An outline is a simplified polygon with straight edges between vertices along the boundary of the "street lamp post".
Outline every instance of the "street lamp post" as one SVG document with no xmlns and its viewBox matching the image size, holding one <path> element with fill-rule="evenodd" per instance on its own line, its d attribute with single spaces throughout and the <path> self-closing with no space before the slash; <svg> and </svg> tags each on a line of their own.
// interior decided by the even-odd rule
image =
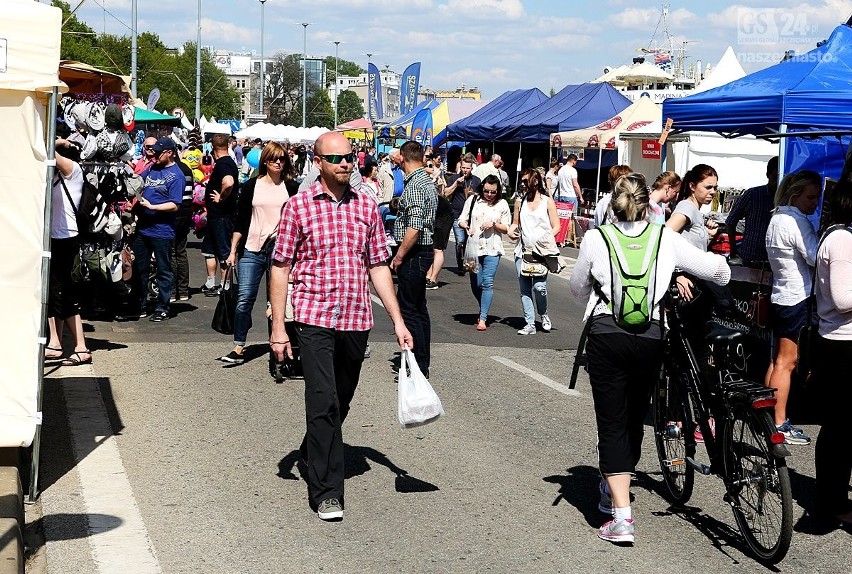
<svg viewBox="0 0 852 574">
<path fill-rule="evenodd" d="M 137 98 L 137 65 L 138 43 L 137 20 L 138 13 L 137 8 L 137 0 L 132 0 L 132 17 L 131 60 L 131 92 L 133 99 Z"/>
<path fill-rule="evenodd" d="M 340 41 L 334 41 L 335 47 L 335 95 L 334 118 L 334 125 L 336 129 L 338 122 L 338 110 L 339 82 L 338 78 L 339 60 L 338 53 L 339 55 L 339 47 Z"/>
<path fill-rule="evenodd" d="M 307 65 L 306 58 L 306 31 L 310 23 L 303 22 L 300 24 L 304 27 L 303 46 L 303 57 L 302 61 L 303 65 L 303 74 L 302 97 L 302 127 L 306 127 L 306 81 L 307 73 L 306 69 Z"/>
<path fill-rule="evenodd" d="M 195 113 L 196 120 L 200 120 L 201 116 L 201 35 L 201 26 L 202 0 L 198 0 L 198 12 L 197 35 L 196 73 Z"/>
<path fill-rule="evenodd" d="M 259 114 L 263 114 L 264 110 L 265 73 L 264 46 L 264 28 L 265 2 L 268 0 L 259 0 L 261 4 L 261 33 L 260 56 L 260 76 L 259 99 Z"/>
</svg>

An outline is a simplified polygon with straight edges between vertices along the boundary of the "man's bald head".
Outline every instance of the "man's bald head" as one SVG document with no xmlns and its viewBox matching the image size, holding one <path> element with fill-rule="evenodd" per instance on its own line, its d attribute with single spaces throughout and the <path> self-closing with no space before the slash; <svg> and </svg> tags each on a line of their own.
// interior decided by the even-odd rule
<svg viewBox="0 0 852 574">
<path fill-rule="evenodd" d="M 326 132 L 319 137 L 315 143 L 314 150 L 316 154 L 341 153 L 338 151 L 332 152 L 327 150 L 334 148 L 344 149 L 348 150 L 342 153 L 348 153 L 350 145 L 349 141 L 342 133 L 336 132 Z"/>
</svg>

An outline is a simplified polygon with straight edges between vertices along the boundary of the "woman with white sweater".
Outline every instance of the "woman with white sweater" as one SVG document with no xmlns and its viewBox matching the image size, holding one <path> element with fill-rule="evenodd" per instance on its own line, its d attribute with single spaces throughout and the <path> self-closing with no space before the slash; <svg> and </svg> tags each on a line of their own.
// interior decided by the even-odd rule
<svg viewBox="0 0 852 574">
<path fill-rule="evenodd" d="M 816 513 L 820 518 L 852 528 L 852 502 L 849 498 L 849 488 L 852 475 L 852 455 L 847 436 L 847 419 L 849 406 L 852 402 L 852 386 L 847 375 L 852 369 L 852 191 L 847 184 L 840 184 L 835 190 L 830 203 L 830 214 L 837 227 L 827 234 L 819 247 L 816 259 L 816 309 L 819 317 L 818 340 L 814 376 L 820 396 L 822 424 L 815 446 L 816 494 L 817 502 Z"/>
<path fill-rule="evenodd" d="M 649 190 L 640 174 L 632 173 L 617 179 L 612 195 L 611 209 L 618 221 L 586 233 L 570 282 L 574 297 L 588 301 L 584 319 L 591 321 L 586 348 L 589 378 L 591 383 L 597 423 L 599 464 L 602 476 L 600 510 L 612 512 L 612 518 L 601 527 L 598 535 L 602 540 L 633 543 L 635 533 L 630 502 L 630 481 L 640 457 L 644 420 L 653 383 L 659 375 L 663 355 L 663 340 L 661 334 L 661 303 L 676 267 L 697 277 L 723 285 L 730 280 L 730 270 L 724 258 L 695 247 L 675 231 L 646 221 L 646 212 L 649 207 Z M 614 271 L 603 232 L 636 239 L 637 244 L 647 241 L 659 241 L 655 272 L 650 282 L 648 295 L 651 321 L 640 330 L 627 330 L 619 325 L 609 304 L 604 301 L 600 294 L 613 301 L 611 278 Z"/>
</svg>

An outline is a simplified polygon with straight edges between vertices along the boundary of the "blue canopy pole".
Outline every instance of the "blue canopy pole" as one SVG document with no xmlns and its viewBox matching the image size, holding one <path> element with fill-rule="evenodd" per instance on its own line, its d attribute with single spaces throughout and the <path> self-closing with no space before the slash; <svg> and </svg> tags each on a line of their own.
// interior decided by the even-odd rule
<svg viewBox="0 0 852 574">
<path fill-rule="evenodd" d="M 779 184 L 785 175 L 785 168 L 787 141 L 790 138 L 781 137 L 779 143 L 779 157 L 778 168 L 779 172 L 778 177 Z M 787 134 L 787 124 L 785 123 L 780 125 L 780 134 Z"/>
</svg>

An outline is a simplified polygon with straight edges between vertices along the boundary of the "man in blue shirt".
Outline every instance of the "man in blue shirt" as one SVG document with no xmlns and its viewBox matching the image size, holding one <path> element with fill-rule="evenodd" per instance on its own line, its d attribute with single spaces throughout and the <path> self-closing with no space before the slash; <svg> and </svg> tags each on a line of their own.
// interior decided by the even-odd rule
<svg viewBox="0 0 852 574">
<path fill-rule="evenodd" d="M 175 162 L 177 152 L 175 143 L 170 137 L 157 139 L 153 147 L 155 160 L 153 165 L 142 174 L 144 188 L 138 203 L 138 215 L 135 238 L 132 245 L 134 255 L 133 290 L 138 306 L 137 318 L 148 316 L 146 303 L 151 271 L 151 254 L 156 258 L 156 275 L 159 291 L 155 311 L 150 317 L 150 321 L 159 322 L 170 319 L 170 306 L 169 301 L 172 291 L 173 274 L 171 267 L 171 249 L 175 237 L 176 215 L 182 199 L 185 180 L 183 172 Z"/>
<path fill-rule="evenodd" d="M 730 247 L 730 259 L 734 260 L 739 256 L 743 262 L 752 264 L 766 262 L 768 258 L 765 243 L 767 231 L 774 207 L 774 202 L 778 181 L 778 163 L 779 159 L 776 155 L 767 162 L 767 184 L 746 190 L 737 198 L 725 222 L 729 235 L 732 239 Z M 745 221 L 742 243 L 738 247 L 734 239 L 738 222 L 745 217 Z"/>
</svg>

